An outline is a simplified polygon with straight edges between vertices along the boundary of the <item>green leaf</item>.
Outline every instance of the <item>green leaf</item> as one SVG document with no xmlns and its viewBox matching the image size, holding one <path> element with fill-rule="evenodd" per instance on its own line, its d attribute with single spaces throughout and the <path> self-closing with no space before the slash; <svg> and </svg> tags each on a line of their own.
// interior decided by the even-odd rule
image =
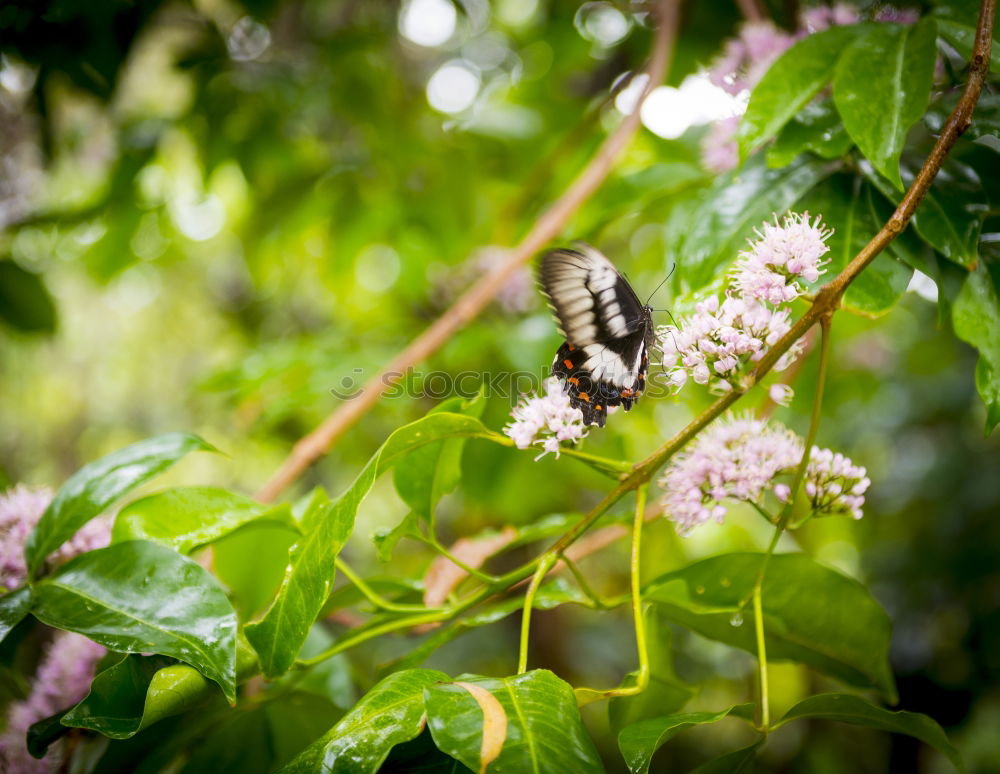
<svg viewBox="0 0 1000 774">
<path fill-rule="evenodd" d="M 700 765 L 689 773 L 692 774 L 747 774 L 753 770 L 753 765 L 756 758 L 756 752 L 763 742 L 759 741 L 749 746 L 731 752 Z"/>
<path fill-rule="evenodd" d="M 738 138 L 740 156 L 743 160 L 755 149 L 776 135 L 831 79 L 841 53 L 858 35 L 862 27 L 853 25 L 833 27 L 803 38 L 785 52 L 773 63 L 753 90 L 747 109 L 739 125 Z"/>
<path fill-rule="evenodd" d="M 0 319 L 16 330 L 28 333 L 51 333 L 55 331 L 57 319 L 55 305 L 41 277 L 37 274 L 25 270 L 12 260 L 4 259 L 0 261 Z"/>
<path fill-rule="evenodd" d="M 1000 418 L 1000 294 L 987 267 L 981 263 L 973 272 L 969 273 L 952 307 L 952 323 L 957 336 L 977 349 L 980 356 L 976 371 L 976 383 L 977 389 L 988 411 L 986 431 L 991 433 Z"/>
<path fill-rule="evenodd" d="M 43 758 L 47 751 L 48 747 L 64 736 L 69 730 L 66 726 L 62 725 L 61 720 L 67 712 L 63 710 L 33 723 L 28 729 L 26 736 L 26 746 L 30 755 L 37 759 Z"/>
<path fill-rule="evenodd" d="M 213 447 L 198 436 L 182 433 L 171 433 L 144 440 L 117 451 L 85 466 L 70 477 L 59 490 L 28 538 L 25 550 L 26 561 L 31 575 L 35 576 L 47 556 L 71 537 L 85 524 L 122 496 L 166 469 L 192 451 L 216 451 Z"/>
<path fill-rule="evenodd" d="M 937 25 L 940 36 L 953 46 L 958 53 L 968 61 L 971 57 L 976 32 L 976 26 L 974 22 L 969 24 L 942 17 L 936 17 Z M 1000 73 L 1000 45 L 994 33 L 993 43 L 990 54 L 990 70 L 995 73 Z"/>
<path fill-rule="evenodd" d="M 736 711 L 737 715 L 751 713 L 753 704 L 737 705 L 716 713 L 706 712 L 680 713 L 647 719 L 623 728 L 618 735 L 618 743 L 620 751 L 631 774 L 646 774 L 653 756 L 665 743 L 681 732 L 694 726 L 715 723 Z"/>
<path fill-rule="evenodd" d="M 754 157 L 739 169 L 720 177 L 706 193 L 697 207 L 684 221 L 684 228 L 677 231 L 678 239 L 669 248 L 672 253 L 682 257 L 678 273 L 690 289 L 697 290 L 712 282 L 719 267 L 732 263 L 757 228 L 776 214 L 781 215 L 818 183 L 834 171 L 839 164 L 803 156 L 782 170 L 768 169 L 763 159 Z"/>
<path fill-rule="evenodd" d="M 820 284 L 840 273 L 880 229 L 881 224 L 876 223 L 872 214 L 867 187 L 858 176 L 838 173 L 825 181 L 810 193 L 802 203 L 803 210 L 821 214 L 824 222 L 834 230 L 826 242 L 831 251 L 824 257 L 830 260 Z M 876 316 L 887 313 L 903 296 L 913 272 L 912 268 L 902 263 L 890 253 L 882 252 L 850 285 L 844 296 L 844 305 L 849 311 L 868 316 Z"/>
<path fill-rule="evenodd" d="M 112 534 L 112 543 L 141 539 L 164 543 L 181 553 L 187 554 L 197 547 L 211 543 L 250 523 L 262 520 L 287 525 L 295 525 L 288 505 L 270 506 L 222 489 L 210 487 L 178 487 L 151 495 L 132 502 L 117 514 Z"/>
<path fill-rule="evenodd" d="M 284 575 L 288 561 L 289 550 L 301 536 L 297 528 L 275 526 L 269 521 L 260 521 L 226 536 L 214 543 L 212 547 L 212 570 L 229 592 L 242 621 L 246 621 L 262 612 L 273 599 Z"/>
<path fill-rule="evenodd" d="M 218 582 L 199 564 L 161 545 L 145 541 L 130 541 L 80 555 L 37 584 L 33 614 L 47 625 L 81 633 L 112 650 L 129 653 L 160 653 L 190 664 L 219 684 L 230 701 L 235 701 L 237 616 Z"/>
<path fill-rule="evenodd" d="M 394 485 L 401 498 L 419 517 L 433 523 L 435 509 L 441 497 L 455 489 L 461 478 L 461 460 L 465 439 L 460 437 L 430 443 L 410 453 L 404 463 L 396 466 L 393 472 Z M 466 401 L 459 397 L 446 400 L 432 410 L 430 414 L 449 412 L 479 418 L 486 402 L 478 399 Z"/>
<path fill-rule="evenodd" d="M 352 484 L 336 501 L 313 508 L 304 518 L 302 525 L 304 536 L 290 549 L 287 570 L 276 597 L 259 622 L 245 626 L 246 635 L 260 656 L 261 665 L 265 675 L 271 678 L 284 673 L 292 664 L 309 630 L 329 595 L 334 576 L 333 561 L 352 531 L 358 508 L 377 477 L 412 452 L 430 443 L 449 438 L 472 437 L 491 438 L 495 436 L 476 418 L 454 413 L 436 413 L 427 416 L 395 431 L 369 460 Z"/>
<path fill-rule="evenodd" d="M 539 774 L 550 772 L 602 772 L 603 768 L 593 745 L 583 726 L 572 688 L 547 670 L 535 670 L 524 674 L 505 678 L 465 677 L 458 681 L 433 684 L 425 690 L 428 727 L 438 748 L 474 770 L 493 774 L 533 772 Z"/>
<path fill-rule="evenodd" d="M 899 170 L 899 160 L 908 130 L 922 117 L 928 105 L 936 55 L 936 33 L 934 19 L 925 18 L 915 25 L 867 24 L 865 34 L 858 36 L 847 46 L 838 63 L 833 83 L 834 100 L 846 129 L 863 154 L 870 160 L 877 170 L 902 191 L 903 186 Z"/>
<path fill-rule="evenodd" d="M 853 142 L 845 130 L 838 114 L 830 98 L 808 104 L 797 116 L 784 127 L 774 142 L 767 150 L 766 158 L 769 167 L 780 168 L 787 166 L 802 152 L 811 151 L 825 159 L 834 159 L 844 156 L 853 146 Z"/>
<path fill-rule="evenodd" d="M 26 617 L 31 608 L 32 602 L 31 590 L 27 586 L 14 590 L 0 597 L 0 641 L 1 643 L 20 621 Z"/>
<path fill-rule="evenodd" d="M 935 721 L 926 715 L 903 711 L 893 712 L 874 705 L 858 696 L 839 693 L 832 693 L 810 696 L 794 706 L 775 724 L 775 728 L 797 719 L 825 719 L 865 726 L 885 731 L 907 735 L 922 741 L 945 755 L 954 766 L 961 771 L 964 767 L 958 750 L 949 742 L 945 733 Z"/>
<path fill-rule="evenodd" d="M 129 738 L 161 719 L 184 711 L 202 702 L 206 698 L 208 682 L 198 671 L 164 656 L 146 656 L 130 654 L 96 675 L 91 685 L 88 695 L 69 711 L 62 720 L 63 725 L 89 729 L 114 739 Z"/>
<path fill-rule="evenodd" d="M 657 612 L 655 606 L 649 605 L 644 612 L 650 672 L 650 683 L 643 692 L 634 696 L 616 697 L 609 702 L 608 711 L 610 725 L 613 732 L 617 733 L 627 726 L 651 718 L 678 712 L 695 694 L 694 689 L 680 680 L 675 674 L 671 647 L 672 633 L 669 625 Z M 635 685 L 638 673 L 633 671 L 622 684 L 626 687 Z"/>
<path fill-rule="evenodd" d="M 960 173 L 952 170 L 954 165 L 946 162 L 930 189 L 921 201 L 912 220 L 914 228 L 923 240 L 951 261 L 967 269 L 973 268 L 978 260 L 978 246 L 985 196 L 969 189 L 968 181 L 959 181 Z M 871 183 L 887 198 L 896 205 L 901 199 L 901 195 L 863 163 L 861 169 Z M 908 184 L 912 179 L 912 172 L 904 170 L 903 180 Z"/>
<path fill-rule="evenodd" d="M 377 771 L 393 747 L 418 736 L 423 726 L 424 708 L 424 689 L 437 682 L 451 679 L 445 674 L 434 670 L 415 669 L 395 673 L 378 682 L 357 704 L 353 709 L 322 737 L 280 770 L 281 774 L 313 774 L 319 770 L 329 774 L 363 774 Z"/>
<path fill-rule="evenodd" d="M 768 658 L 800 662 L 852 685 L 877 688 L 891 699 L 895 699 L 895 687 L 888 659 L 890 620 L 885 612 L 861 583 L 819 564 L 803 554 L 773 555 L 764 580 L 762 598 Z M 643 597 L 657 604 L 663 616 L 704 636 L 755 653 L 756 649 L 751 607 L 744 603 L 750 599 L 763 555 L 758 553 L 731 553 L 705 559 L 652 581 Z"/>
</svg>

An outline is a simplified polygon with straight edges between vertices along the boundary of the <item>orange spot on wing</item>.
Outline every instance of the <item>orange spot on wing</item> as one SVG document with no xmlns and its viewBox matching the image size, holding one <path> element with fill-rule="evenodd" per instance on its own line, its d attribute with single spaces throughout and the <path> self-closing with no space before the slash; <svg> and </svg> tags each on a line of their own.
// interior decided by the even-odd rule
<svg viewBox="0 0 1000 774">
<path fill-rule="evenodd" d="M 572 369 L 573 365 L 572 361 L 568 359 L 564 359 L 563 363 L 567 369 Z"/>
<path fill-rule="evenodd" d="M 594 407 L 596 411 L 601 411 L 603 410 L 603 406 L 599 405 L 595 405 Z"/>
<path fill-rule="evenodd" d="M 575 386 L 579 386 L 579 379 L 575 377 L 569 377 L 568 379 L 567 377 L 567 382 Z"/>
<path fill-rule="evenodd" d="M 582 400 L 589 403 L 590 399 L 589 395 L 585 392 L 580 392 L 577 397 Z"/>
<path fill-rule="evenodd" d="M 576 349 L 575 346 L 567 342 L 568 350 L 572 352 L 573 351 Z"/>
</svg>

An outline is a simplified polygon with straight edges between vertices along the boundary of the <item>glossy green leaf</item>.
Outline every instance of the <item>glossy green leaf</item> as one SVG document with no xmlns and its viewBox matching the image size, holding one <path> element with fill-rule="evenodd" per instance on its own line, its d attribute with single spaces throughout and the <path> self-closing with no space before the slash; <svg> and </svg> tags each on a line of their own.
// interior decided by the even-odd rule
<svg viewBox="0 0 1000 774">
<path fill-rule="evenodd" d="M 684 683 L 676 676 L 673 664 L 672 631 L 669 625 L 657 612 L 655 606 L 649 605 L 644 612 L 650 674 L 650 680 L 646 690 L 636 695 L 612 698 L 608 706 L 608 715 L 612 731 L 617 733 L 627 726 L 651 718 L 676 713 L 696 694 L 694 688 Z M 632 672 L 623 682 L 623 686 L 634 686 L 638 672 Z"/>
<path fill-rule="evenodd" d="M 2 642 L 16 625 L 27 616 L 31 608 L 32 601 L 30 588 L 24 587 L 9 592 L 0 598 L 0 642 Z"/>
<path fill-rule="evenodd" d="M 808 104 L 799 114 L 784 127 L 772 145 L 768 148 L 766 157 L 768 165 L 773 168 L 787 167 L 801 152 L 811 151 L 826 159 L 835 159 L 845 155 L 853 146 L 853 142 L 844 128 L 839 116 L 830 98 Z"/>
<path fill-rule="evenodd" d="M 867 30 L 848 45 L 838 63 L 833 83 L 834 100 L 845 127 L 860 150 L 872 163 L 877 170 L 901 190 L 903 186 L 899 170 L 899 160 L 908 131 L 923 115 L 928 105 L 936 54 L 936 32 L 933 18 L 925 18 L 915 25 L 877 24 L 867 25 Z"/>
<path fill-rule="evenodd" d="M 852 25 L 848 26 L 835 26 L 803 38 L 785 52 L 773 63 L 753 90 L 746 112 L 741 120 L 738 131 L 739 156 L 744 159 L 755 149 L 775 136 L 832 78 L 841 53 L 859 34 L 863 27 Z"/>
<path fill-rule="evenodd" d="M 63 710 L 52 715 L 35 722 L 28 729 L 26 736 L 26 746 L 30 755 L 39 760 L 44 757 L 49 746 L 64 736 L 70 730 L 60 722 L 67 712 Z"/>
<path fill-rule="evenodd" d="M 951 261 L 967 269 L 974 267 L 978 259 L 978 244 L 985 196 L 969 190 L 969 185 L 960 183 L 957 174 L 951 172 L 952 164 L 946 163 L 930 189 L 921 201 L 912 220 L 914 228 L 923 240 Z M 901 199 L 901 195 L 864 163 L 861 168 L 870 182 L 887 198 L 896 205 Z M 908 183 L 912 180 L 912 172 L 904 169 L 904 181 Z"/>
<path fill-rule="evenodd" d="M 415 669 L 394 673 L 379 682 L 328 732 L 280 770 L 282 774 L 314 774 L 319 771 L 328 774 L 363 774 L 377 771 L 393 747 L 418 736 L 423 726 L 424 708 L 424 689 L 437 682 L 450 680 L 449 676 L 434 670 Z"/>
<path fill-rule="evenodd" d="M 757 751 L 762 742 L 757 742 L 749 746 L 736 750 L 706 762 L 693 769 L 689 774 L 749 774 L 753 769 Z"/>
<path fill-rule="evenodd" d="M 862 584 L 801 554 L 782 554 L 773 556 L 764 579 L 762 598 L 768 658 L 797 661 L 852 685 L 877 688 L 890 698 L 895 698 L 894 680 L 888 661 L 890 622 L 887 615 Z M 663 616 L 704 636 L 755 653 L 756 649 L 751 606 L 741 604 L 750 599 L 763 555 L 759 553 L 731 553 L 705 559 L 652 581 L 643 597 L 657 604 Z"/>
<path fill-rule="evenodd" d="M 197 547 L 211 543 L 250 523 L 262 520 L 288 525 L 295 525 L 288 505 L 270 506 L 226 490 L 212 487 L 179 487 L 151 495 L 132 502 L 117 514 L 112 533 L 112 541 L 147 540 L 163 543 L 182 553 L 188 553 Z"/>
<path fill-rule="evenodd" d="M 129 654 L 108 666 L 96 675 L 86 696 L 66 713 L 62 721 L 63 725 L 88 729 L 114 739 L 127 739 L 165 718 L 177 715 L 220 698 L 217 689 L 196 669 L 166 656 Z M 258 672 L 255 654 L 246 642 L 237 641 L 237 681 L 245 680 Z"/>
<path fill-rule="evenodd" d="M 596 751 L 582 724 L 572 688 L 548 670 L 536 670 L 520 675 L 504 678 L 464 677 L 455 682 L 442 682 L 430 686 L 425 690 L 428 727 L 438 748 L 474 770 L 500 774 L 507 772 L 513 774 L 559 772 L 602 772 L 603 768 Z M 483 698 L 480 689 L 489 695 Z M 492 721 L 483 724 L 487 716 Z M 488 736 L 484 741 L 484 727 Z"/>
<path fill-rule="evenodd" d="M 164 656 L 146 656 L 130 654 L 98 674 L 93 681 L 88 695 L 67 713 L 62 721 L 64 725 L 89 729 L 114 739 L 126 739 L 165 717 L 182 712 L 204 700 L 209 683 L 198 671 Z"/>
<path fill-rule="evenodd" d="M 732 263 L 761 223 L 785 212 L 812 188 L 836 169 L 837 163 L 803 156 L 782 170 L 769 169 L 762 158 L 754 157 L 737 170 L 719 178 L 707 192 L 695 210 L 684 221 L 684 229 L 677 231 L 678 241 L 670 246 L 670 251 L 678 257 L 678 272 L 683 283 L 694 291 L 713 281 L 720 267 Z"/>
<path fill-rule="evenodd" d="M 145 541 L 129 541 L 80 555 L 37 584 L 33 614 L 48 625 L 81 633 L 112 650 L 129 653 L 156 653 L 173 657 L 191 665 L 219 684 L 230 701 L 235 701 L 237 616 L 218 582 L 199 564 L 159 544 Z"/>
<path fill-rule="evenodd" d="M 269 521 L 261 521 L 224 537 L 212 544 L 212 570 L 229 592 L 242 621 L 246 621 L 263 612 L 273 599 L 285 573 L 290 548 L 302 536 L 298 529 L 278 526 Z"/>
<path fill-rule="evenodd" d="M 1000 418 L 1000 294 L 989 269 L 981 263 L 973 272 L 969 273 L 952 307 L 952 323 L 957 336 L 977 349 L 980 357 L 976 372 L 976 386 L 988 412 L 986 427 L 987 432 L 991 432 Z"/>
<path fill-rule="evenodd" d="M 752 711 L 752 704 L 734 706 L 719 712 L 702 712 L 680 713 L 651 718 L 627 726 L 618 733 L 618 746 L 631 774 L 646 774 L 653 756 L 665 743 L 681 732 L 694 726 L 715 723 L 735 712 L 745 715 Z"/>
<path fill-rule="evenodd" d="M 55 305 L 40 275 L 27 271 L 12 260 L 4 259 L 0 261 L 0 320 L 17 330 L 27 333 L 51 333 L 55 331 L 57 318 Z"/>
<path fill-rule="evenodd" d="M 194 451 L 215 451 L 214 447 L 197 436 L 183 433 L 170 433 L 141 441 L 104 457 L 83 467 L 69 478 L 59 490 L 27 540 L 25 554 L 30 574 L 36 575 L 46 557 L 89 521 L 126 493 L 168 468 L 187 454 Z"/>
<path fill-rule="evenodd" d="M 948 740 L 946 735 L 936 721 L 926 715 L 904 711 L 893 712 L 877 706 L 856 695 L 835 693 L 810 696 L 794 706 L 775 724 L 775 728 L 797 719 L 825 719 L 865 726 L 888 732 L 904 734 L 916 738 L 933 747 L 946 756 L 957 769 L 963 769 L 960 753 Z"/>
<path fill-rule="evenodd" d="M 477 418 L 451 413 L 438 413 L 429 415 L 395 431 L 369 460 L 348 489 L 335 501 L 312 509 L 303 519 L 302 528 L 305 535 L 290 550 L 288 568 L 273 602 L 260 620 L 245 627 L 246 635 L 260 656 L 261 665 L 265 675 L 272 677 L 282 674 L 291 666 L 309 630 L 329 595 L 334 576 L 333 561 L 352 531 L 358 508 L 378 476 L 414 450 L 442 439 L 495 436 Z"/>
<path fill-rule="evenodd" d="M 940 36 L 950 43 L 961 56 L 968 60 L 971 56 L 976 33 L 976 17 L 971 17 L 967 23 L 950 18 L 936 17 L 937 25 Z M 995 73 L 1000 73 L 1000 45 L 994 32 L 994 42 L 991 48 L 990 57 L 990 70 Z"/>
<path fill-rule="evenodd" d="M 411 452 L 403 463 L 396 466 L 393 471 L 394 485 L 401 498 L 419 517 L 433 523 L 434 512 L 438 502 L 442 496 L 454 490 L 461 478 L 461 461 L 465 438 L 458 437 L 431 443 Z M 430 414 L 449 412 L 479 418 L 486 402 L 477 399 L 466 401 L 459 397 L 446 400 L 432 410 Z"/>
<path fill-rule="evenodd" d="M 872 215 L 867 187 L 862 178 L 846 174 L 837 174 L 829 178 L 813 190 L 802 202 L 802 208 L 812 213 L 820 213 L 825 224 L 833 230 L 827 241 L 830 250 L 824 257 L 829 263 L 817 286 L 840 273 L 881 228 Z M 859 314 L 870 316 L 885 314 L 903 297 L 913 272 L 912 268 L 902 263 L 891 252 L 883 252 L 863 271 L 847 289 L 843 302 L 845 308 Z"/>
</svg>

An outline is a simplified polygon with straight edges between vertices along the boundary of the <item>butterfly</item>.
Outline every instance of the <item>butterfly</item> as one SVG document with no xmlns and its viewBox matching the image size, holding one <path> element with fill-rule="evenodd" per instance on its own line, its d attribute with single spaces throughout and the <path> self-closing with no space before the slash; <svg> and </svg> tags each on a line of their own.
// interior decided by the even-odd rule
<svg viewBox="0 0 1000 774">
<path fill-rule="evenodd" d="M 589 245 L 578 243 L 574 249 L 557 249 L 546 254 L 540 263 L 539 278 L 544 293 L 555 316 L 560 333 L 567 339 L 557 350 L 550 373 L 564 380 L 571 405 L 582 411 L 585 425 L 605 426 L 609 406 L 622 405 L 627 412 L 644 388 L 649 361 L 649 351 L 654 342 L 652 307 L 641 302 L 629 283 L 603 254 Z"/>
</svg>

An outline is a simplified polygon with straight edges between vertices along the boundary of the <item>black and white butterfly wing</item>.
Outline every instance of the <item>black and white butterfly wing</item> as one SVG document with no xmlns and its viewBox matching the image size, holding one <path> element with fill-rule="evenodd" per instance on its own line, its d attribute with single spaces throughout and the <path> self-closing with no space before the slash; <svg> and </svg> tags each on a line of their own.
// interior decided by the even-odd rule
<svg viewBox="0 0 1000 774">
<path fill-rule="evenodd" d="M 648 352 L 653 336 L 650 309 L 642 304 L 627 281 L 607 258 L 595 249 L 586 245 L 580 245 L 575 249 L 562 249 L 550 252 L 542 259 L 540 281 L 566 341 L 558 350 L 552 366 L 552 374 L 565 380 L 571 404 L 581 410 L 586 424 L 605 425 L 608 407 L 622 405 L 627 411 L 644 388 L 648 361 Z"/>
</svg>

